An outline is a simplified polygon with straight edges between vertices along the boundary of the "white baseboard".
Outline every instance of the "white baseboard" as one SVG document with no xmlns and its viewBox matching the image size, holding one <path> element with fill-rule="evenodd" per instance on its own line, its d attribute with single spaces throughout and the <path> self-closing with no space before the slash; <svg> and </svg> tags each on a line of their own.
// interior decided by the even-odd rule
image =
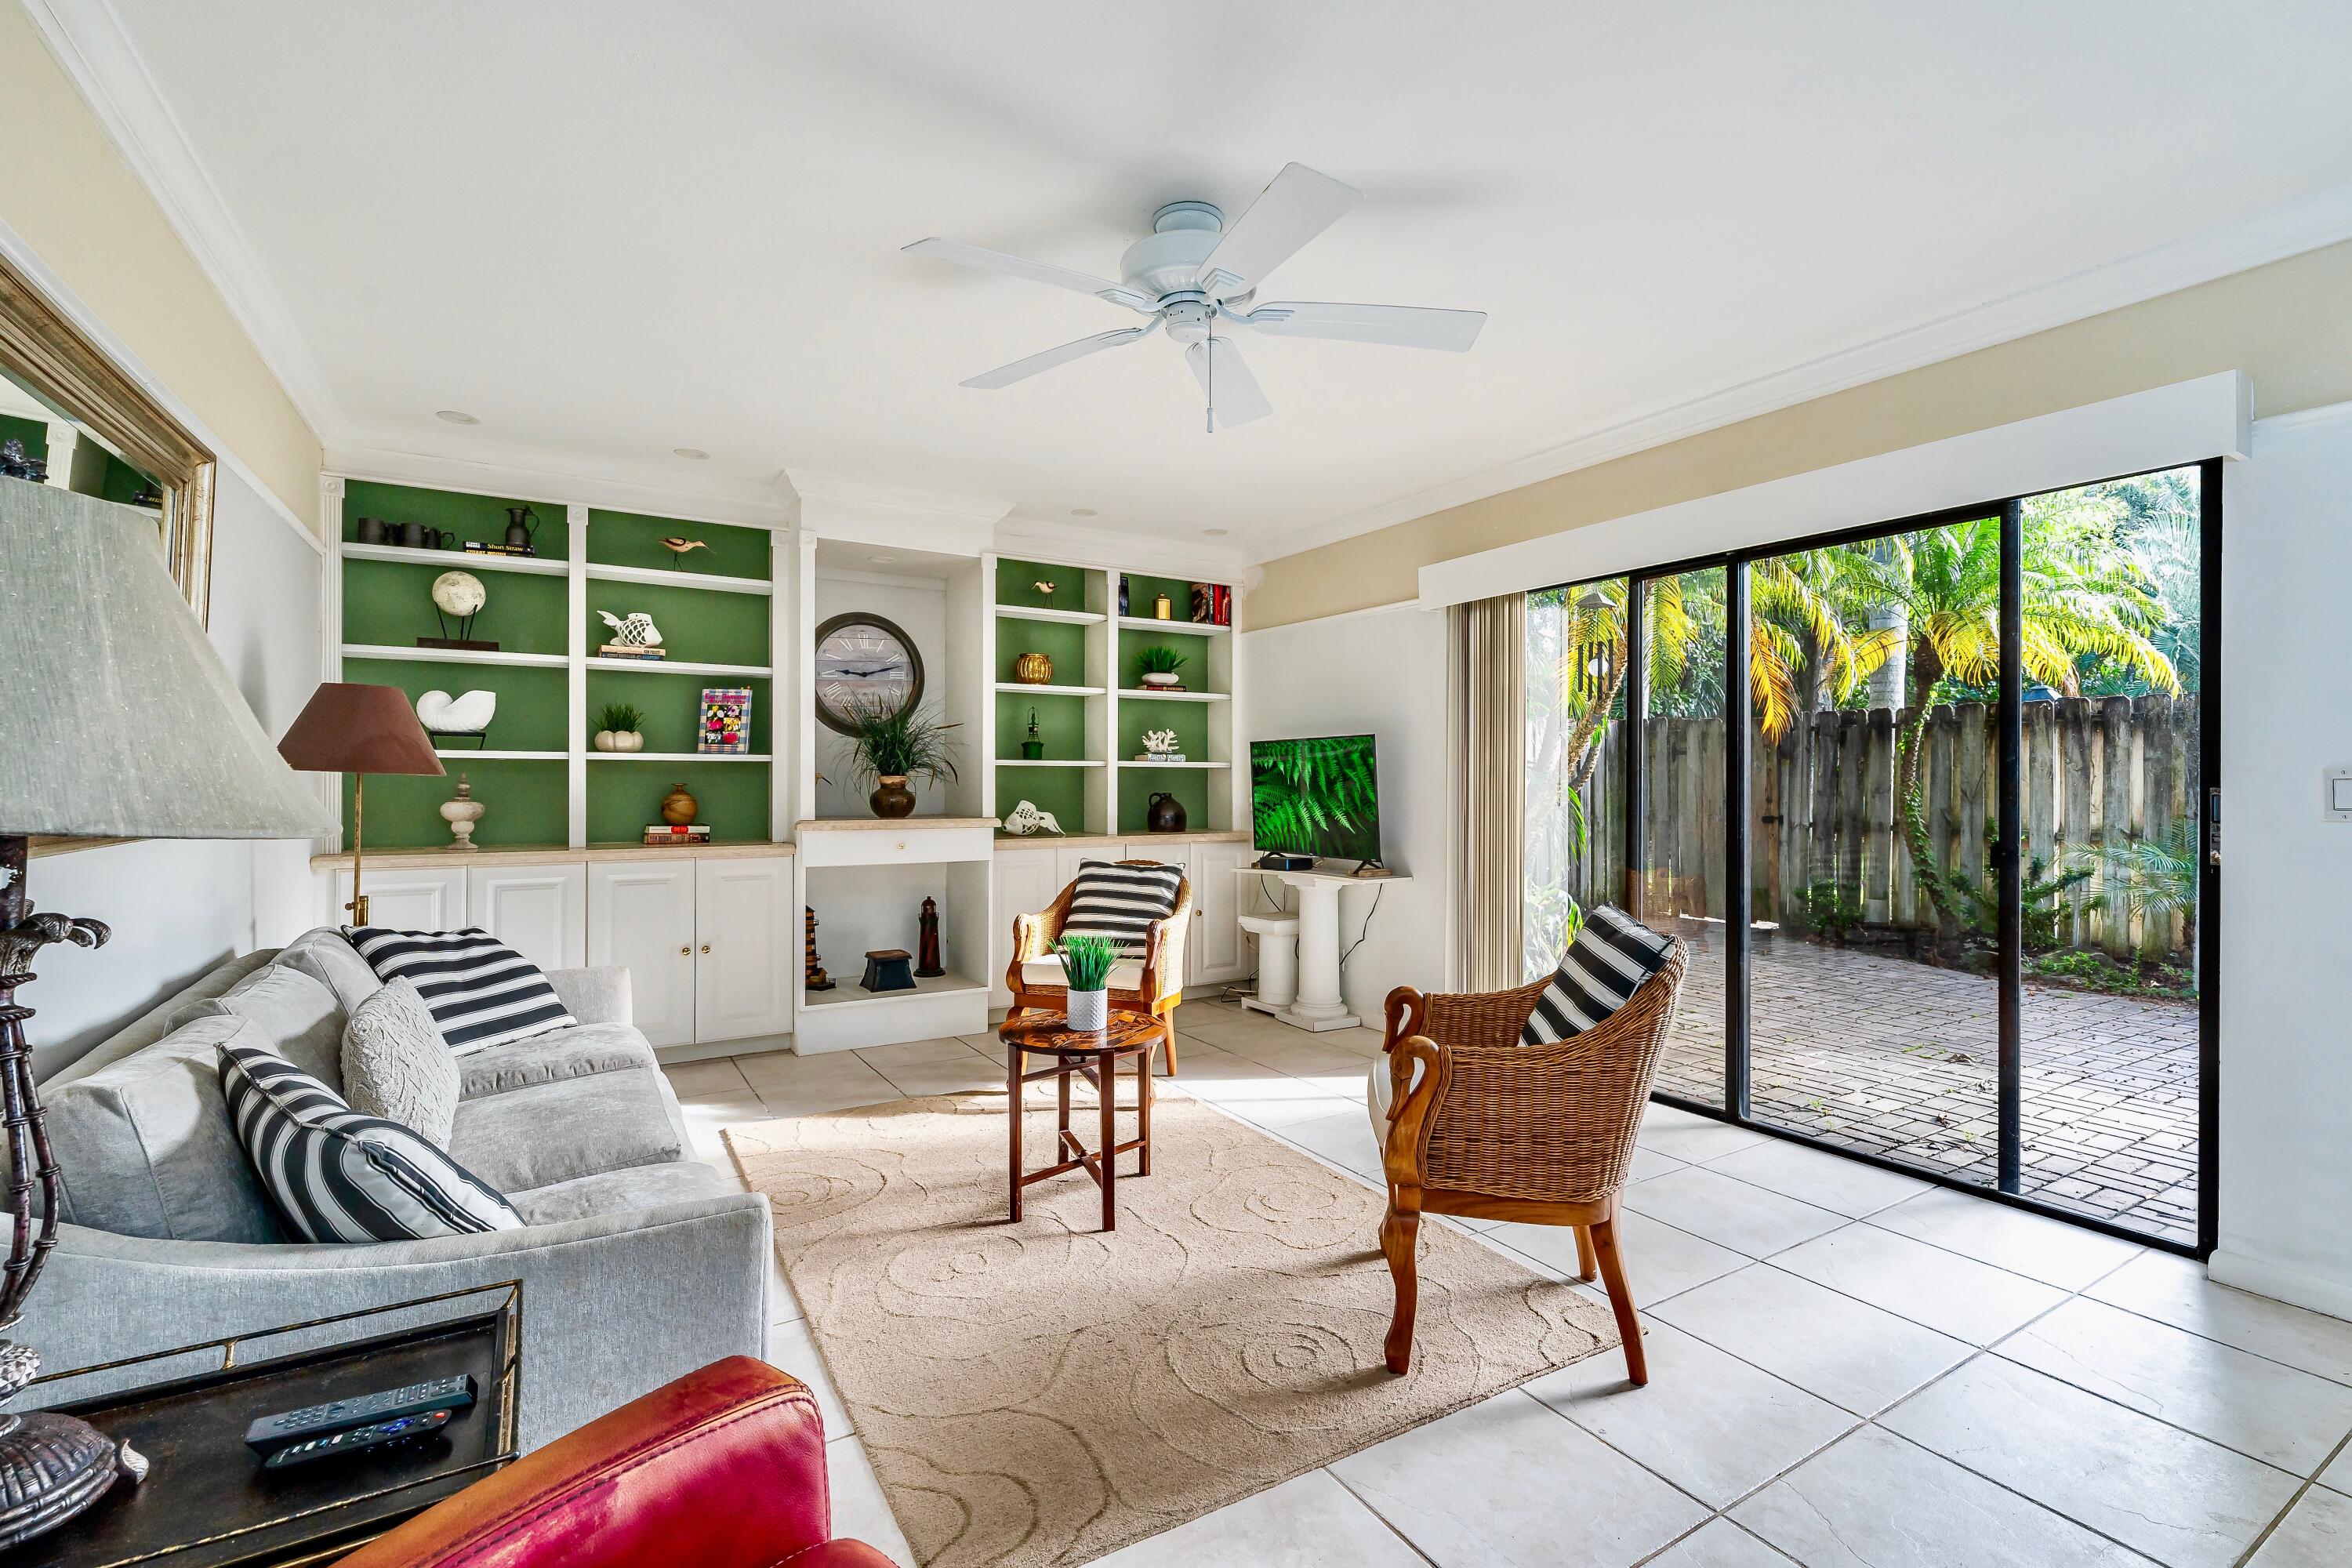
<svg viewBox="0 0 2352 1568">
<path fill-rule="evenodd" d="M 677 1065 L 736 1056 L 761 1054 L 793 1049 L 793 1036 L 787 1034 L 752 1037 L 736 1040 L 694 1043 L 656 1047 L 656 1060 L 665 1065 Z"/>
<path fill-rule="evenodd" d="M 2265 1262 L 2237 1253 L 2217 1248 L 2207 1263 L 2209 1277 L 2216 1282 L 2340 1319 L 2352 1320 L 2352 1284 L 2290 1267 Z"/>
</svg>

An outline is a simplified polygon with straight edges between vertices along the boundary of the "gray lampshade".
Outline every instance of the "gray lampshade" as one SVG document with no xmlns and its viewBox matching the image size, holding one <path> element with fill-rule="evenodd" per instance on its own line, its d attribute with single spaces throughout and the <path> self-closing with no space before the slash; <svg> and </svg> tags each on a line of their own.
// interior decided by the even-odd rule
<svg viewBox="0 0 2352 1568">
<path fill-rule="evenodd" d="M 152 517 L 131 509 L 43 484 L 0 479 L 0 834 L 194 838 L 289 838 L 326 836 L 335 831 L 329 810 L 278 755 L 164 568 Z"/>
</svg>

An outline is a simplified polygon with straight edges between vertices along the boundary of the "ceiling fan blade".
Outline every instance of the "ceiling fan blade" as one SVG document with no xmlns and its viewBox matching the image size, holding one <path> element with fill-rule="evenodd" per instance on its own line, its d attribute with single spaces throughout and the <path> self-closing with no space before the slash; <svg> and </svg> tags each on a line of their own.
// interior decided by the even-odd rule
<svg viewBox="0 0 2352 1568">
<path fill-rule="evenodd" d="M 1247 313 L 1226 312 L 1255 330 L 1273 334 L 1340 340 L 1460 353 L 1472 348 L 1486 319 L 1483 311 L 1377 305 L 1307 302 L 1276 302 L 1260 305 Z"/>
<path fill-rule="evenodd" d="M 1273 269 L 1334 223 L 1362 198 L 1362 192 L 1296 162 L 1286 164 L 1239 219 L 1231 226 L 1199 270 L 1200 287 L 1219 300 L 1242 293 L 1256 286 Z"/>
<path fill-rule="evenodd" d="M 1228 428 L 1269 416 L 1272 407 L 1230 338 L 1212 338 L 1192 344 L 1186 351 L 1187 361 L 1210 400 L 1211 430 Z"/>
<path fill-rule="evenodd" d="M 906 254 L 935 258 L 980 269 L 1007 274 L 1095 296 L 1139 312 L 1157 310 L 1157 300 L 1124 285 L 1077 271 L 937 237 L 922 239 L 902 247 Z"/>
<path fill-rule="evenodd" d="M 1160 319 L 1155 316 L 1148 325 L 1106 331 L 1024 358 L 960 383 L 964 387 L 997 390 L 1045 371 L 1112 347 L 1122 346 L 1140 340 L 1158 328 Z"/>
</svg>

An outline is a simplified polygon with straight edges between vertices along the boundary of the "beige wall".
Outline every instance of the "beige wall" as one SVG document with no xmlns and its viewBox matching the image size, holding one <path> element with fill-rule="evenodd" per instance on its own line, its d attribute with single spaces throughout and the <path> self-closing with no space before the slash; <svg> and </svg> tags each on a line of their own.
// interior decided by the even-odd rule
<svg viewBox="0 0 2352 1568">
<path fill-rule="evenodd" d="M 13 0 L 0 0 L 0 221 L 5 221 L 160 381 L 306 525 L 316 529 L 322 447 L 233 315 L 51 55 L 29 19 Z"/>
<path fill-rule="evenodd" d="M 2250 374 L 2259 417 L 2352 399 L 2352 242 L 2291 258 L 1269 563 L 1241 607 L 1244 626 L 1267 627 L 1414 597 L 1423 564 L 2229 369 Z"/>
</svg>

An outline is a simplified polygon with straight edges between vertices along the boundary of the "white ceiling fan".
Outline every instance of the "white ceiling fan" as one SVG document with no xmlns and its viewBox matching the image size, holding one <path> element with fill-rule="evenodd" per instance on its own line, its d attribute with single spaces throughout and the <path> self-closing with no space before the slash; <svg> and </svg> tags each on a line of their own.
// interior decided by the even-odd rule
<svg viewBox="0 0 2352 1568">
<path fill-rule="evenodd" d="M 937 237 L 905 246 L 905 252 L 1020 277 L 1095 296 L 1150 318 L 1144 324 L 1098 333 L 1006 364 L 960 384 L 992 391 L 1093 353 L 1139 341 L 1164 325 L 1171 340 L 1186 345 L 1186 357 L 1209 400 L 1209 430 L 1265 417 L 1272 408 L 1229 336 L 1217 335 L 1219 321 L 1237 322 L 1260 332 L 1458 352 L 1471 348 L 1486 319 L 1484 312 L 1381 305 L 1295 302 L 1252 303 L 1265 277 L 1362 200 L 1362 192 L 1295 162 L 1286 165 L 1248 209 L 1229 226 L 1220 208 L 1203 201 L 1171 202 L 1154 214 L 1154 232 L 1128 247 L 1121 259 L 1123 283 Z"/>
</svg>

